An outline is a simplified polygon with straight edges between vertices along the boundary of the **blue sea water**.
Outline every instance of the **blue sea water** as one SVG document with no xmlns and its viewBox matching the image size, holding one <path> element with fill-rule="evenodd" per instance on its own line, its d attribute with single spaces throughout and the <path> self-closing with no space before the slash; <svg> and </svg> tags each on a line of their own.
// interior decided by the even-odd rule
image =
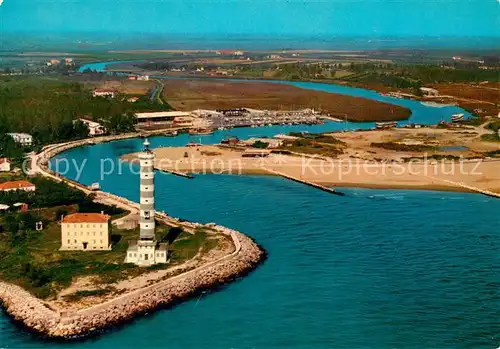
<svg viewBox="0 0 500 349">
<path fill-rule="evenodd" d="M 499 200 L 475 194 L 400 190 L 344 189 L 345 197 L 336 196 L 280 178 L 261 176 L 200 175 L 193 180 L 158 173 L 156 179 L 156 208 L 177 217 L 202 222 L 215 222 L 242 231 L 256 240 L 269 254 L 269 259 L 253 273 L 217 292 L 211 292 L 171 309 L 151 314 L 96 338 L 77 343 L 60 343 L 45 341 L 14 326 L 5 314 L 0 314 L 0 347 L 61 349 L 66 348 L 214 348 L 368 348 L 373 349 L 416 348 L 496 348 L 500 343 L 500 301 Z M 139 179 L 127 165 L 102 178 L 100 168 L 110 169 L 111 163 L 102 159 L 113 159 L 141 148 L 141 139 L 130 139 L 74 149 L 61 154 L 51 164 L 55 166 L 57 159 L 76 160 L 79 165 L 86 160 L 84 170 L 78 180 L 86 185 L 99 181 L 103 189 L 134 200 L 139 197 Z M 326 131 L 343 127 L 336 122 L 313 126 L 285 126 L 235 129 L 195 138 L 213 144 L 229 134 L 244 138 L 259 135 L 269 136 L 292 130 Z M 153 147 L 184 144 L 194 139 L 186 134 L 175 138 L 157 137 L 150 139 Z M 77 180 L 75 167 L 71 166 L 65 176 Z M 351 127 L 371 127 L 371 124 L 347 124 Z M 61 161 L 59 171 L 65 171 Z"/>
</svg>

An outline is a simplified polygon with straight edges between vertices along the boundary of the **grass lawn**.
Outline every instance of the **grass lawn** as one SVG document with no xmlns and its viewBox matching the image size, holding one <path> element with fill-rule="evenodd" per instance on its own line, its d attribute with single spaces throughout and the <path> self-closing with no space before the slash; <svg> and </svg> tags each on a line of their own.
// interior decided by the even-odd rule
<svg viewBox="0 0 500 349">
<path fill-rule="evenodd" d="M 128 241 L 137 239 L 139 235 L 139 229 L 129 230 L 112 229 L 112 238 L 113 246 L 111 251 L 59 251 L 61 243 L 60 239 L 61 229 L 59 224 L 55 219 L 55 208 L 50 208 L 37 212 L 45 218 L 52 217 L 51 221 L 46 225 L 44 231 L 25 230 L 13 234 L 9 232 L 0 232 L 0 278 L 4 280 L 21 286 L 41 298 L 53 297 L 60 290 L 70 285 L 74 277 L 95 275 L 96 283 L 109 284 L 153 270 L 157 270 L 181 263 L 192 258 L 199 252 L 203 253 L 217 246 L 218 240 L 213 238 L 208 238 L 205 230 L 197 230 L 194 235 L 177 230 L 173 235 L 168 233 L 173 230 L 163 226 L 157 226 L 157 240 L 170 239 L 171 243 L 171 263 L 163 265 L 158 265 L 148 268 L 140 268 L 131 264 L 123 264 L 128 246 Z M 74 296 L 80 298 L 89 295 L 83 294 Z"/>
</svg>

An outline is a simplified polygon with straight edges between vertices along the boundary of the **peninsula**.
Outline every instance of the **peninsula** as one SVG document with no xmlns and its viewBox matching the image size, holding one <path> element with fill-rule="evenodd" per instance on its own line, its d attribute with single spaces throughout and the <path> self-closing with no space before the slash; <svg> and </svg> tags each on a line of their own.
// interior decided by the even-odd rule
<svg viewBox="0 0 500 349">
<path fill-rule="evenodd" d="M 27 275 L 17 277 L 0 282 L 0 299 L 4 308 L 14 319 L 30 329 L 46 337 L 70 339 L 95 334 L 111 326 L 125 322 L 141 314 L 177 304 L 181 300 L 189 298 L 208 288 L 213 288 L 233 280 L 249 272 L 265 259 L 265 253 L 256 243 L 242 233 L 211 223 L 206 225 L 181 221 L 149 208 L 150 217 L 144 216 L 144 206 L 105 192 L 100 192 L 94 196 L 89 189 L 75 182 L 64 180 L 47 168 L 47 161 L 61 151 L 88 144 L 87 140 L 49 146 L 31 158 L 31 174 L 46 177 L 45 181 L 52 181 L 80 191 L 102 205 L 110 205 L 128 211 L 128 215 L 114 218 L 113 230 L 130 238 L 137 234 L 137 230 L 121 227 L 137 224 L 137 218 L 140 214 L 141 238 L 139 245 L 147 242 L 161 231 L 167 233 L 163 239 L 164 249 L 151 255 L 148 249 L 135 251 L 141 253 L 140 258 L 132 258 L 132 250 L 121 242 L 112 244 L 110 251 L 93 251 L 87 248 L 87 241 L 73 252 L 57 251 L 61 238 L 56 224 L 50 224 L 46 231 L 37 228 L 37 234 L 44 241 L 32 252 L 29 247 L 27 256 L 44 259 L 55 267 L 65 265 L 70 272 L 69 279 L 53 273 L 54 281 L 46 284 L 53 275 L 40 269 L 35 282 L 30 275 L 36 267 L 36 260 L 29 259 Z M 61 221 L 68 224 L 64 238 L 69 237 L 76 218 L 92 214 L 73 214 L 74 219 Z M 64 241 L 62 250 L 72 249 L 71 241 Z M 0 235 L 0 248 L 7 248 L 7 241 Z M 79 224 L 78 234 L 85 235 L 85 224 Z M 4 274 L 7 260 L 1 259 L 0 267 Z M 110 137 L 101 137 L 96 141 L 107 141 Z M 9 273 L 15 275 L 17 266 Z M 168 257 L 160 254 L 168 251 Z M 85 240 L 78 235 L 80 243 Z M 137 135 L 131 134 L 119 138 Z M 159 224 L 155 229 L 155 220 Z"/>
</svg>

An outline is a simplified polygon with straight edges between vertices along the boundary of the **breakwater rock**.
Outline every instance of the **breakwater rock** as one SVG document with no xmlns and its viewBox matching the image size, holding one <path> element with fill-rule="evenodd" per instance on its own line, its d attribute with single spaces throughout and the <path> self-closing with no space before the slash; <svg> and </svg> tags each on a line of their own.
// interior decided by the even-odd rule
<svg viewBox="0 0 500 349">
<path fill-rule="evenodd" d="M 234 252 L 219 259 L 184 273 L 126 294 L 120 295 L 113 299 L 72 313 L 58 312 L 51 309 L 45 305 L 43 301 L 33 296 L 18 286 L 0 282 L 0 298 L 5 309 L 14 319 L 30 329 L 47 337 L 65 339 L 77 338 L 89 335 L 128 321 L 139 315 L 164 307 L 168 307 L 193 296 L 202 290 L 221 285 L 248 273 L 265 259 L 265 253 L 259 246 L 248 237 L 236 231 L 212 224 L 206 227 L 230 236 L 235 244 Z"/>
</svg>

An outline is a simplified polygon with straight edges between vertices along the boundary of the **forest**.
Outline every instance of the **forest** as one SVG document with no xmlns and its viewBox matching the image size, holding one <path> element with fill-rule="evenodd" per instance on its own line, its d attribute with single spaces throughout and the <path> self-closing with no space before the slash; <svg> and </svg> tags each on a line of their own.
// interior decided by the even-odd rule
<svg viewBox="0 0 500 349">
<path fill-rule="evenodd" d="M 32 135 L 36 145 L 40 145 L 83 138 L 87 136 L 88 131 L 84 125 L 73 121 L 82 117 L 96 121 L 102 124 L 110 134 L 115 134 L 133 131 L 136 120 L 134 114 L 139 111 L 162 110 L 169 109 L 169 105 L 160 105 L 151 101 L 146 97 L 141 98 L 135 103 L 126 102 L 126 96 L 117 94 L 116 98 L 93 97 L 90 90 L 86 89 L 83 84 L 36 77 L 21 78 L 11 77 L 1 77 L 0 82 L 0 152 L 5 156 L 14 151 L 13 146 L 4 135 L 9 132 L 24 132 Z"/>
</svg>

